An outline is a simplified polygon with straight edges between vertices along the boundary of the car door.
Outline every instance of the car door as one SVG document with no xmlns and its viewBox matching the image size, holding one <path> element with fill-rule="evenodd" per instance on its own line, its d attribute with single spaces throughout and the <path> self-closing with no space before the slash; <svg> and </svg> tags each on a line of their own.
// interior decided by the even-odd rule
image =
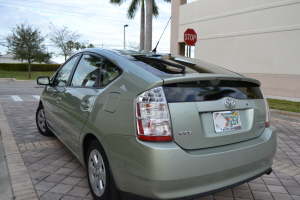
<svg viewBox="0 0 300 200">
<path fill-rule="evenodd" d="M 100 56 L 94 54 L 86 53 L 82 55 L 79 61 L 69 85 L 65 86 L 63 92 L 61 96 L 61 105 L 60 114 L 61 120 L 60 124 L 64 135 L 64 141 L 67 146 L 78 156 L 78 144 L 80 133 L 87 119 L 90 114 L 94 101 L 95 95 L 103 90 L 99 88 L 100 84 L 99 76 L 102 64 L 104 59 Z"/>
<path fill-rule="evenodd" d="M 57 136 L 61 138 L 62 137 L 61 133 L 60 118 L 60 111 L 61 95 L 64 93 L 65 89 L 64 85 L 65 86 L 68 84 L 70 76 L 72 73 L 73 68 L 76 64 L 79 57 L 79 55 L 75 55 L 66 62 L 57 72 L 50 85 L 48 85 L 44 93 L 44 105 L 48 126 L 54 131 Z"/>
</svg>

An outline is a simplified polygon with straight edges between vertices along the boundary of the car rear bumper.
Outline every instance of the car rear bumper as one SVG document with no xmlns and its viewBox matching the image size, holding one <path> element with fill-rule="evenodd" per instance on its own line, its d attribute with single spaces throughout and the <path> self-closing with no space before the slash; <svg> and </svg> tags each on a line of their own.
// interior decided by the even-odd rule
<svg viewBox="0 0 300 200">
<path fill-rule="evenodd" d="M 272 128 L 266 128 L 262 135 L 254 139 L 238 143 L 212 148 L 188 151 L 183 150 L 174 143 L 148 142 L 142 142 L 133 137 L 113 136 L 107 136 L 103 142 L 104 147 L 108 149 L 108 157 L 117 187 L 122 192 L 133 194 L 151 199 L 179 199 L 200 194 L 204 194 L 252 179 L 267 172 L 270 170 L 277 147 L 275 130 Z"/>
<path fill-rule="evenodd" d="M 269 169 L 263 172 L 262 173 L 250 178 L 240 182 L 218 189 L 214 190 L 199 194 L 194 195 L 187 197 L 180 198 L 176 198 L 176 200 L 190 200 L 208 195 L 215 193 L 220 192 L 224 190 L 229 189 L 233 187 L 238 186 L 244 183 L 248 182 L 261 176 L 267 174 L 268 176 L 271 172 L 272 174 L 272 170 L 270 167 Z M 151 200 L 151 199 L 143 197 L 129 193 L 120 191 L 119 192 L 122 197 L 122 200 Z"/>
</svg>

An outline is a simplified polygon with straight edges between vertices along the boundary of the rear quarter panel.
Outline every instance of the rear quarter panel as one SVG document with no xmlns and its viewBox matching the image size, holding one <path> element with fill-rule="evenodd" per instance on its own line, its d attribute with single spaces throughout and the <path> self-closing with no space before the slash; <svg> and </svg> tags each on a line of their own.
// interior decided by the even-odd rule
<svg viewBox="0 0 300 200">
<path fill-rule="evenodd" d="M 80 157 L 83 158 L 83 146 L 82 146 L 85 136 L 90 133 L 96 136 L 100 142 L 108 135 L 123 135 L 135 137 L 136 135 L 134 102 L 137 95 L 144 91 L 154 87 L 160 86 L 163 84 L 163 80 L 130 62 L 114 53 L 106 52 L 106 54 L 101 54 L 122 69 L 122 74 L 110 84 L 102 89 L 98 89 L 98 94 L 96 94 L 94 105 L 85 125 L 81 133 L 79 144 L 81 153 Z M 108 96 L 114 98 L 114 96 L 118 96 L 118 100 L 114 100 L 117 104 L 114 111 L 110 112 L 105 109 L 105 104 L 109 101 Z M 113 93 L 118 95 L 109 95 Z"/>
</svg>

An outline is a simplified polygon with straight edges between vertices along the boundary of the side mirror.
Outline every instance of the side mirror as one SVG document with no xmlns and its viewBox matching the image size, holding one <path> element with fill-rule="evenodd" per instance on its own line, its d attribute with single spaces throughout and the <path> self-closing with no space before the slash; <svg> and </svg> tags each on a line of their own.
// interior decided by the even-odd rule
<svg viewBox="0 0 300 200">
<path fill-rule="evenodd" d="M 37 84 L 42 85 L 49 85 L 50 83 L 50 78 L 48 76 L 44 76 L 42 77 L 38 77 L 37 80 Z"/>
</svg>

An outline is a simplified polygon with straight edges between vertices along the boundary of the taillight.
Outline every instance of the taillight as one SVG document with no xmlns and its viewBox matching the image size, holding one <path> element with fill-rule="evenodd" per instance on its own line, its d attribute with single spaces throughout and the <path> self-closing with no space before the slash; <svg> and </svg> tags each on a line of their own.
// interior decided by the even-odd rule
<svg viewBox="0 0 300 200">
<path fill-rule="evenodd" d="M 265 102 L 266 110 L 266 122 L 265 127 L 270 127 L 270 112 L 268 103 L 266 98 L 264 98 Z"/>
<path fill-rule="evenodd" d="M 266 109 L 266 120 L 265 127 L 270 127 L 270 113 L 269 106 L 267 100 L 267 99 L 262 91 L 261 91 L 263 95 L 264 100 Z"/>
<path fill-rule="evenodd" d="M 137 136 L 140 140 L 151 141 L 172 141 L 172 137 L 171 124 L 169 112 L 168 107 L 164 93 L 163 88 L 161 87 L 157 87 L 144 92 L 136 97 L 136 112 L 137 132 L 138 130 Z"/>
</svg>

